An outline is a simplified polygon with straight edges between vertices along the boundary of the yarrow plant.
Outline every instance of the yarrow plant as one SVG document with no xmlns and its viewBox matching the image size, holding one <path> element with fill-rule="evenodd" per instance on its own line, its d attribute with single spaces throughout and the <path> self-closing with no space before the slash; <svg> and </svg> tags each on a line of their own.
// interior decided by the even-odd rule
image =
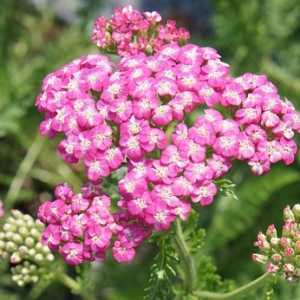
<svg viewBox="0 0 300 300">
<path fill-rule="evenodd" d="M 173 20 L 164 24 L 158 12 L 141 12 L 128 6 L 116 9 L 111 19 L 100 17 L 95 22 L 92 34 L 92 40 L 104 54 L 93 54 L 81 57 L 46 76 L 36 103 L 37 109 L 45 115 L 40 125 L 41 134 L 50 138 L 59 135 L 61 139 L 58 145 L 58 153 L 66 163 L 84 167 L 87 182 L 78 193 L 65 182 L 55 188 L 53 201 L 43 202 L 38 211 L 38 218 L 45 226 L 41 239 L 45 247 L 58 252 L 69 265 L 76 265 L 97 260 L 104 260 L 110 248 L 113 258 L 120 263 L 133 261 L 139 246 L 154 233 L 169 230 L 176 226 L 178 248 L 186 265 L 188 292 L 195 293 L 193 260 L 188 253 L 179 221 L 188 221 L 194 207 L 211 205 L 218 192 L 218 183 L 230 170 L 234 161 L 242 161 L 249 166 L 254 175 L 262 175 L 268 172 L 275 163 L 282 162 L 286 165 L 293 163 L 297 150 L 295 135 L 300 132 L 300 115 L 290 101 L 280 98 L 277 89 L 266 76 L 247 73 L 237 77 L 230 76 L 230 66 L 223 61 L 215 49 L 188 43 L 189 34 L 186 29 L 178 28 Z M 282 269 L 287 278 L 299 278 L 299 206 L 292 210 L 287 209 L 283 237 L 279 239 L 273 226 L 268 229 L 267 237 L 260 233 L 256 244 L 263 253 L 252 256 L 256 260 L 268 263 L 267 271 L 272 273 Z M 195 292 L 204 299 L 230 299 L 256 287 L 268 277 L 268 273 L 252 283 L 224 296 L 208 292 Z M 115 194 L 107 191 L 106 186 L 115 175 L 118 180 Z M 118 59 L 111 59 L 108 54 L 117 55 Z"/>
<path fill-rule="evenodd" d="M 262 175 L 270 170 L 271 165 L 280 161 L 288 165 L 293 162 L 297 149 L 293 134 L 300 132 L 300 116 L 290 101 L 281 99 L 275 86 L 263 75 L 245 74 L 234 79 L 229 73 L 229 65 L 221 61 L 220 56 L 215 49 L 184 43 L 188 36 L 185 30 L 177 30 L 172 22 L 162 25 L 160 16 L 156 13 L 142 13 L 129 7 L 116 10 L 111 19 L 97 18 L 91 39 L 104 51 L 108 49 L 120 55 L 120 62 L 114 63 L 106 56 L 94 54 L 79 58 L 47 76 L 44 80 L 41 93 L 37 99 L 37 108 L 46 115 L 40 127 L 42 134 L 52 137 L 59 133 L 64 136 L 57 148 L 65 162 L 72 164 L 82 162 L 85 167 L 87 179 L 93 184 L 99 184 L 116 170 L 125 167 L 126 173 L 119 183 L 119 211 L 111 213 L 109 196 L 104 194 L 98 188 L 96 195 L 74 194 L 68 186 L 58 186 L 55 201 L 43 204 L 39 212 L 39 217 L 47 226 L 43 236 L 50 248 L 59 250 L 69 263 L 78 264 L 87 260 L 102 259 L 107 248 L 113 242 L 113 255 L 118 262 L 131 261 L 135 255 L 135 248 L 154 231 L 168 230 L 176 218 L 187 219 L 193 203 L 204 206 L 212 203 L 217 191 L 216 180 L 224 176 L 230 169 L 234 160 L 246 161 L 255 175 Z M 188 115 L 198 111 L 198 115 L 193 125 L 187 122 Z M 105 213 L 102 218 L 98 211 L 102 209 Z"/>
</svg>

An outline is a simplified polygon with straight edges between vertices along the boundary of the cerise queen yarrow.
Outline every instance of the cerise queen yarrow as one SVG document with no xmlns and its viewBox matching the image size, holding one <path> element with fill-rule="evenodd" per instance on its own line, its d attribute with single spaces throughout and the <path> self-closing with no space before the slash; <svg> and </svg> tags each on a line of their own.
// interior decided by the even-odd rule
<svg viewBox="0 0 300 300">
<path fill-rule="evenodd" d="M 75 264 L 104 257 L 105 252 L 114 240 L 113 255 L 119 262 L 133 260 L 135 249 L 153 231 L 167 230 L 176 218 L 187 219 L 193 202 L 204 206 L 211 204 L 217 192 L 215 181 L 229 172 L 233 160 L 245 161 L 256 176 L 268 172 L 272 164 L 282 161 L 287 165 L 293 163 L 297 148 L 293 135 L 300 132 L 300 115 L 295 109 L 291 102 L 281 100 L 276 88 L 264 75 L 245 74 L 236 78 L 229 75 L 229 65 L 221 61 L 220 56 L 215 49 L 191 44 L 181 45 L 182 39 L 160 39 L 160 47 L 152 47 L 151 56 L 143 45 L 134 48 L 139 50 L 133 54 L 131 46 L 123 53 L 124 44 L 113 43 L 115 50 L 122 49 L 120 61 L 113 64 L 107 56 L 94 54 L 79 58 L 44 78 L 41 94 L 37 99 L 37 107 L 46 116 L 40 127 L 42 135 L 53 136 L 60 133 L 64 136 L 58 147 L 59 153 L 67 163 L 83 162 L 88 180 L 95 186 L 118 169 L 125 167 L 126 173 L 119 183 L 119 213 L 110 213 L 110 198 L 98 190 L 93 194 L 86 195 L 82 192 L 76 196 L 68 186 L 58 188 L 64 196 L 57 195 L 55 202 L 48 202 L 41 207 L 39 215 L 44 224 L 49 224 L 44 233 L 45 242 L 64 256 L 69 263 Z M 125 34 L 130 30 L 142 37 L 148 29 L 163 30 L 158 13 L 143 14 L 128 7 L 117 11 L 110 21 L 98 22 L 94 30 L 93 40 L 103 48 L 102 42 L 97 43 L 97 32 L 102 23 L 107 27 L 100 29 Z M 186 122 L 187 116 L 194 112 L 199 114 L 191 126 Z M 156 20 L 155 27 L 147 18 L 151 15 Z M 126 18 L 126 30 L 122 28 L 122 18 Z M 106 216 L 100 215 L 103 208 Z M 161 36 L 157 32 L 154 37 Z"/>
</svg>

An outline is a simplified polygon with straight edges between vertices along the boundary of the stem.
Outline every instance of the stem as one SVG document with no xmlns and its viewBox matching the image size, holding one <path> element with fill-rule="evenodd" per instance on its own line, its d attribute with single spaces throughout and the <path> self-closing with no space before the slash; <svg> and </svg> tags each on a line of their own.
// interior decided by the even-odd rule
<svg viewBox="0 0 300 300">
<path fill-rule="evenodd" d="M 61 273 L 57 273 L 56 275 L 57 280 L 61 282 L 62 284 L 68 288 L 75 294 L 79 295 L 81 292 L 81 287 L 79 283 L 72 278 L 66 274 L 62 272 Z"/>
<path fill-rule="evenodd" d="M 206 291 L 200 291 L 194 292 L 194 295 L 200 297 L 197 299 L 212 299 L 216 300 L 221 299 L 219 300 L 229 299 L 227 300 L 236 299 L 240 299 L 251 291 L 255 290 L 261 286 L 271 277 L 271 273 L 266 273 L 261 276 L 247 284 L 231 292 L 225 293 L 217 293 Z"/>
<path fill-rule="evenodd" d="M 39 134 L 37 134 L 34 141 L 30 147 L 26 155 L 21 163 L 13 180 L 11 184 L 8 192 L 6 198 L 5 204 L 7 209 L 10 209 L 13 205 L 14 203 L 17 199 L 20 191 L 26 178 L 38 156 L 39 155 L 43 145 L 44 141 L 44 140 L 40 138 Z"/>
<path fill-rule="evenodd" d="M 193 292 L 195 288 L 197 278 L 197 274 L 195 264 L 193 258 L 189 252 L 188 246 L 187 245 L 184 239 L 184 237 L 180 221 L 179 219 L 176 219 L 176 232 L 175 241 L 178 248 L 178 250 L 179 254 L 182 259 L 183 264 L 185 271 L 184 273 L 185 277 L 185 284 L 186 288 L 189 293 Z"/>
</svg>

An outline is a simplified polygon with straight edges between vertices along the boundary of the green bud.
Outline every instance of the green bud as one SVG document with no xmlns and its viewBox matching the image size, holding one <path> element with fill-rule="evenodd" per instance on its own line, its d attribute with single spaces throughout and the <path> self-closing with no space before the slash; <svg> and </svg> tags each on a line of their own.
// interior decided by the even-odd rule
<svg viewBox="0 0 300 300">
<path fill-rule="evenodd" d="M 55 258 L 53 254 L 49 253 L 46 257 L 47 261 L 52 262 L 50 261 L 54 261 Z"/>
<path fill-rule="evenodd" d="M 22 244 L 23 240 L 24 239 L 20 236 L 22 235 L 17 234 L 13 234 L 12 238 L 12 242 L 13 241 L 18 244 Z"/>
<path fill-rule="evenodd" d="M 35 228 L 32 228 L 30 231 L 30 235 L 34 238 L 38 240 L 40 239 L 40 235 L 41 235 L 40 231 Z"/>
<path fill-rule="evenodd" d="M 39 278 L 37 275 L 33 275 L 35 276 L 31 276 L 31 281 L 34 283 L 38 282 Z"/>
<path fill-rule="evenodd" d="M 3 228 L 4 232 L 15 232 L 16 230 L 16 226 L 12 225 L 8 223 L 7 223 L 3 225 Z"/>
<path fill-rule="evenodd" d="M 19 210 L 13 209 L 11 211 L 12 216 L 16 219 L 19 219 L 23 217 L 23 215 Z"/>
<path fill-rule="evenodd" d="M 25 240 L 25 245 L 28 247 L 33 247 L 35 244 L 35 240 L 31 237 L 27 237 Z"/>
<path fill-rule="evenodd" d="M 34 259 L 38 262 L 42 262 L 44 260 L 44 256 L 42 254 L 38 253 L 37 253 L 34 258 L 36 258 Z"/>
<path fill-rule="evenodd" d="M 28 252 L 28 248 L 25 246 L 23 245 L 19 247 L 19 253 L 23 256 L 27 254 Z"/>
<path fill-rule="evenodd" d="M 36 220 L 35 224 L 36 222 L 36 228 L 41 231 L 45 228 L 45 226 L 40 220 Z"/>
<path fill-rule="evenodd" d="M 295 221 L 295 218 L 293 213 L 290 207 L 291 206 L 287 206 L 284 210 L 283 213 L 284 211 L 284 220 L 287 221 Z"/>
<path fill-rule="evenodd" d="M 36 250 L 33 248 L 32 248 L 28 250 L 28 255 L 32 257 L 34 257 L 36 254 Z"/>
<path fill-rule="evenodd" d="M 21 271 L 22 274 L 24 275 L 29 274 L 30 270 L 26 267 L 23 267 Z"/>
<path fill-rule="evenodd" d="M 6 249 L 8 252 L 12 252 L 17 250 L 17 248 L 16 244 L 11 241 L 8 241 L 6 244 Z"/>
<path fill-rule="evenodd" d="M 27 237 L 29 234 L 29 232 L 27 228 L 25 227 L 21 227 L 19 228 L 19 232 L 23 237 Z"/>
<path fill-rule="evenodd" d="M 296 206 L 295 204 L 292 210 L 294 214 L 294 215 L 298 222 L 300 221 L 300 204 L 296 204 Z"/>
</svg>

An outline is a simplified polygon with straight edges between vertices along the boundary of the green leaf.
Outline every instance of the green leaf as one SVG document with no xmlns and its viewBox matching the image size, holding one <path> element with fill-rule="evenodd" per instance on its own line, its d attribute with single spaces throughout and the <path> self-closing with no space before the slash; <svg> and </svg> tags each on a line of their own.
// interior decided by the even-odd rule
<svg viewBox="0 0 300 300">
<path fill-rule="evenodd" d="M 262 208 L 274 193 L 291 184 L 299 181 L 300 175 L 296 170 L 290 169 L 285 169 L 283 173 L 281 166 L 272 170 L 269 174 L 261 177 L 251 177 L 241 186 L 237 192 L 238 200 L 233 198 L 223 197 L 219 198 L 213 220 L 207 234 L 208 238 L 207 241 L 209 249 L 213 248 L 222 247 L 227 242 L 234 239 L 245 231 L 254 223 Z"/>
</svg>

